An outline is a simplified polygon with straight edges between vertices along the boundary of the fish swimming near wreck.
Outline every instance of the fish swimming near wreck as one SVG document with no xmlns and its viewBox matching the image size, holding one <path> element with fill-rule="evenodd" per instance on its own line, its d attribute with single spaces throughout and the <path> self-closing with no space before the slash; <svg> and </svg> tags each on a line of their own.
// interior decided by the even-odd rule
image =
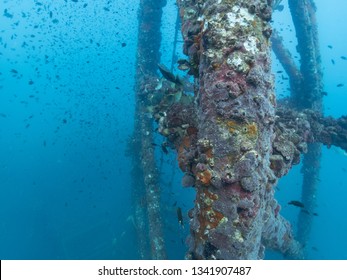
<svg viewBox="0 0 347 280">
<path fill-rule="evenodd" d="M 173 83 L 177 85 L 178 85 L 182 86 L 182 82 L 179 77 L 180 76 L 176 76 L 172 73 L 171 73 L 169 69 L 162 64 L 158 64 L 158 67 L 160 71 L 164 78 Z"/>
<path fill-rule="evenodd" d="M 177 207 L 177 216 L 178 222 L 184 229 L 184 224 L 183 220 L 182 209 L 179 207 Z"/>
<path fill-rule="evenodd" d="M 305 206 L 302 202 L 294 200 L 291 201 L 287 203 L 290 205 L 292 205 L 297 207 L 304 208 Z"/>
</svg>

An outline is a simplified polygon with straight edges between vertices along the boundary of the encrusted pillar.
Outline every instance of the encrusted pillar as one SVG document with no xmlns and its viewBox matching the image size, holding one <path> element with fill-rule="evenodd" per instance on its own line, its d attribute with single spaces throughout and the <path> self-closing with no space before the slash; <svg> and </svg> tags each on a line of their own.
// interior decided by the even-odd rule
<svg viewBox="0 0 347 280">
<path fill-rule="evenodd" d="M 191 230 L 188 258 L 195 259 L 260 259 L 264 257 L 264 245 L 274 248 L 292 256 L 299 256 L 300 246 L 294 241 L 289 224 L 279 215 L 280 207 L 273 198 L 276 177 L 270 167 L 270 158 L 274 136 L 275 108 L 276 104 L 273 88 L 273 78 L 270 67 L 270 43 L 271 29 L 268 23 L 271 18 L 271 2 L 264 0 L 236 1 L 220 0 L 206 1 L 178 0 L 181 15 L 183 37 L 185 41 L 185 53 L 190 56 L 191 73 L 195 73 L 199 85 L 195 94 L 196 128 L 191 128 L 181 141 L 178 158 L 181 169 L 186 172 L 186 177 L 194 178 L 197 193 L 194 208 L 189 212 Z"/>
</svg>

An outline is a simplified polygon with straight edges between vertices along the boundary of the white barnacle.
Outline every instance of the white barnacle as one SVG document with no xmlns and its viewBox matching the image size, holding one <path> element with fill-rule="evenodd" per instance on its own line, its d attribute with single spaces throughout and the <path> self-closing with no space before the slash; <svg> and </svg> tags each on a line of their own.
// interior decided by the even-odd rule
<svg viewBox="0 0 347 280">
<path fill-rule="evenodd" d="M 253 36 L 249 36 L 245 42 L 243 43 L 245 50 L 253 54 L 253 55 L 257 53 L 258 51 L 257 44 L 258 40 L 257 38 Z"/>
<path fill-rule="evenodd" d="M 232 10 L 232 12 L 227 13 L 227 17 L 228 21 L 231 26 L 235 26 L 237 24 L 240 26 L 246 26 L 248 25 L 250 21 L 254 20 L 254 16 L 248 12 L 248 10 L 244 8 L 238 6 L 234 6 Z"/>
</svg>

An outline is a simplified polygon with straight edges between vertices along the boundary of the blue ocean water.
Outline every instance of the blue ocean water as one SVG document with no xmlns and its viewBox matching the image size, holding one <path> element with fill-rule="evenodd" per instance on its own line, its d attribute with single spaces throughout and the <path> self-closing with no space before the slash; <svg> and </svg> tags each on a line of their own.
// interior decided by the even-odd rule
<svg viewBox="0 0 347 280">
<path fill-rule="evenodd" d="M 139 259 L 131 196 L 131 171 L 132 163 L 127 144 L 133 133 L 135 100 L 134 95 L 135 62 L 137 50 L 137 24 L 138 0 L 97 1 L 71 0 L 48 1 L 0 0 L 0 259 Z M 305 245 L 308 259 L 347 259 L 347 241 L 345 237 L 347 226 L 345 203 L 347 196 L 347 155 L 341 149 L 324 147 L 317 196 L 317 215 L 313 222 L 310 240 Z M 324 89 L 328 94 L 324 98 L 324 114 L 338 117 L 347 113 L 347 62 L 341 56 L 347 57 L 345 19 L 347 2 L 343 0 L 316 0 L 324 83 Z M 161 174 L 162 198 L 162 215 L 167 252 L 170 259 L 183 259 L 187 248 L 184 242 L 189 230 L 187 211 L 193 206 L 194 190 L 181 188 L 181 173 L 177 167 L 176 156 L 172 150 L 168 156 L 157 149 L 157 156 Z M 296 228 L 299 209 L 287 204 L 289 200 L 299 200 L 302 175 L 298 164 L 279 183 L 276 197 L 282 205 L 281 213 Z M 171 67 L 177 9 L 174 0 L 168 0 L 164 12 L 162 27 L 162 62 Z M 297 59 L 295 33 L 286 1 L 282 1 L 285 9 L 275 12 L 273 26 L 280 31 L 288 48 Z M 276 74 L 276 91 L 278 98 L 288 95 L 288 82 L 284 73 Z M 182 207 L 186 227 L 178 225 L 176 214 L 177 207 Z M 273 60 L 274 74 L 282 69 L 274 55 Z M 177 41 L 176 56 L 181 57 L 182 44 Z M 268 252 L 267 259 L 282 258 L 275 253 Z M 154 141 L 159 144 L 164 140 L 158 135 Z"/>
</svg>

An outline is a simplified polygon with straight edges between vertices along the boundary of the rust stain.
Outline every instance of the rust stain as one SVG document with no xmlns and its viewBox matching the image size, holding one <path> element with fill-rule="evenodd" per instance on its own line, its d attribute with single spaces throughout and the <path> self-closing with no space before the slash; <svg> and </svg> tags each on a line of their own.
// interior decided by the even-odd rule
<svg viewBox="0 0 347 280">
<path fill-rule="evenodd" d="M 204 185 L 206 185 L 204 186 L 210 185 L 211 180 L 212 176 L 211 172 L 208 169 L 201 172 L 198 172 L 196 176 L 198 180 L 199 181 Z"/>
<path fill-rule="evenodd" d="M 199 229 L 197 233 L 198 237 L 202 240 L 206 240 L 210 230 L 216 228 L 221 222 L 224 218 L 224 215 L 220 212 L 214 209 L 213 210 L 213 205 L 214 201 L 218 200 L 218 195 L 211 192 L 206 189 L 204 189 L 198 192 L 198 202 L 200 206 L 200 211 L 198 215 Z"/>
</svg>

